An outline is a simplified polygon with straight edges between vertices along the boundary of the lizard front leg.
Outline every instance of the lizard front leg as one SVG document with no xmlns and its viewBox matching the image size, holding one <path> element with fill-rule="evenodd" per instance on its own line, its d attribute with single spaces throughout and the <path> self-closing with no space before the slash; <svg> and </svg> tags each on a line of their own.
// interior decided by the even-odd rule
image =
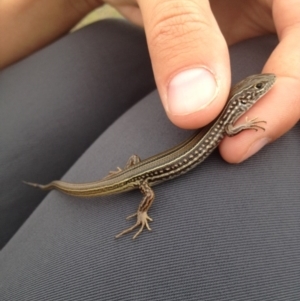
<svg viewBox="0 0 300 301">
<path fill-rule="evenodd" d="M 254 130 L 256 131 L 260 129 L 263 130 L 265 130 L 265 128 L 257 124 L 262 123 L 266 123 L 266 121 L 260 121 L 256 118 L 249 120 L 246 116 L 246 120 L 245 123 L 235 126 L 232 124 L 227 125 L 225 129 L 226 131 L 227 136 L 231 137 L 236 135 L 241 132 L 245 130 Z"/>
</svg>

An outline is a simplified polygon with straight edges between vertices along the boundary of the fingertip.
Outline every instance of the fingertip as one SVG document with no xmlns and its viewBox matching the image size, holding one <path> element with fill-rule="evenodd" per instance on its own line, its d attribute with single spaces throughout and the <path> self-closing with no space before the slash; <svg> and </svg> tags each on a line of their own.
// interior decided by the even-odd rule
<svg viewBox="0 0 300 301">
<path fill-rule="evenodd" d="M 227 162 L 233 164 L 238 164 L 248 159 L 260 151 L 264 147 L 268 144 L 271 143 L 272 139 L 268 137 L 259 137 L 255 140 L 249 143 L 249 138 L 247 137 L 240 138 L 238 134 L 237 137 L 230 138 L 231 141 L 223 141 L 220 146 L 220 153 L 223 159 Z"/>
<path fill-rule="evenodd" d="M 182 128 L 189 129 L 195 129 L 203 127 L 215 119 L 222 109 L 225 103 L 229 93 L 230 77 L 217 78 L 215 74 L 211 70 L 206 67 L 198 67 L 200 68 L 188 69 L 174 76 L 168 86 L 168 90 L 167 97 L 162 101 L 167 114 L 170 120 L 176 125 Z"/>
<path fill-rule="evenodd" d="M 167 89 L 166 109 L 169 113 L 169 115 L 188 115 L 192 113 L 196 112 L 208 106 L 215 98 L 218 93 L 219 88 L 218 83 L 214 75 L 208 68 L 203 67 L 201 68 L 197 68 L 185 70 L 174 76 L 170 82 Z"/>
<path fill-rule="evenodd" d="M 251 143 L 250 145 L 243 155 L 242 154 L 241 159 L 237 159 L 237 162 L 235 163 L 240 163 L 246 160 L 255 154 L 272 141 L 271 140 L 269 137 L 263 137 L 261 138 L 260 138 Z"/>
</svg>

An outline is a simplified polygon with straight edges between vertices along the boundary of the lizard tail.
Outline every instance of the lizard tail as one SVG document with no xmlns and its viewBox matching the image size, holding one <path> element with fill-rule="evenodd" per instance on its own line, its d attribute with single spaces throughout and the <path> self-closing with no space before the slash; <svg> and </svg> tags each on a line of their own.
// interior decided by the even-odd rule
<svg viewBox="0 0 300 301">
<path fill-rule="evenodd" d="M 35 183 L 25 181 L 21 181 L 25 184 L 36 188 L 39 188 L 45 190 L 49 189 L 48 185 L 43 185 Z"/>
</svg>

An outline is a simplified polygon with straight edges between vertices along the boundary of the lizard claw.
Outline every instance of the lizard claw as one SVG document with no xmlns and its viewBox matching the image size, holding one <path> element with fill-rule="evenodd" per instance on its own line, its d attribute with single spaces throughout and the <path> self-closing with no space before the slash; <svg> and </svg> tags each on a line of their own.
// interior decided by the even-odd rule
<svg viewBox="0 0 300 301">
<path fill-rule="evenodd" d="M 126 229 L 114 237 L 118 238 L 122 236 L 122 235 L 130 232 L 139 226 L 140 226 L 140 228 L 137 233 L 133 236 L 133 240 L 134 239 L 142 232 L 145 227 L 150 231 L 151 231 L 148 221 L 154 221 L 148 216 L 147 212 L 142 212 L 138 211 L 138 212 L 127 217 L 127 219 L 129 219 L 135 216 L 137 216 L 137 220 L 135 224 L 131 227 L 127 229 Z"/>
</svg>

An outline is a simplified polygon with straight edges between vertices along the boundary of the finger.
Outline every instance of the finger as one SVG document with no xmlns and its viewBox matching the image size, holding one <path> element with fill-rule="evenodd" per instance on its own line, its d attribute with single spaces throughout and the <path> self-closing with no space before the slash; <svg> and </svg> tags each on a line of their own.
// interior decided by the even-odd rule
<svg viewBox="0 0 300 301">
<path fill-rule="evenodd" d="M 266 131 L 260 131 L 256 133 L 246 132 L 231 139 L 225 138 L 220 148 L 221 153 L 225 160 L 235 163 L 241 162 L 254 154 L 267 144 L 274 141 L 294 126 L 298 121 L 300 117 L 300 51 L 300 6 L 298 1 L 284 0 L 273 1 L 272 8 L 274 19 L 280 42 L 269 58 L 263 70 L 266 73 L 271 72 L 276 74 L 277 78 L 275 86 L 267 95 L 252 108 L 249 117 L 259 117 L 259 120 L 267 120 Z"/>
<path fill-rule="evenodd" d="M 129 2 L 125 5 L 115 6 L 115 7 L 118 11 L 121 14 L 127 19 L 133 23 L 140 26 L 143 26 L 143 21 L 142 17 L 141 12 L 137 4 Z"/>
<path fill-rule="evenodd" d="M 168 116 L 176 125 L 186 128 L 199 128 L 214 119 L 223 107 L 229 92 L 230 82 L 230 70 L 227 46 L 210 9 L 209 1 L 202 1 L 188 0 L 184 1 L 176 0 L 155 0 L 147 1 L 138 1 L 143 17 L 146 34 L 156 82 L 163 104 Z"/>
</svg>

